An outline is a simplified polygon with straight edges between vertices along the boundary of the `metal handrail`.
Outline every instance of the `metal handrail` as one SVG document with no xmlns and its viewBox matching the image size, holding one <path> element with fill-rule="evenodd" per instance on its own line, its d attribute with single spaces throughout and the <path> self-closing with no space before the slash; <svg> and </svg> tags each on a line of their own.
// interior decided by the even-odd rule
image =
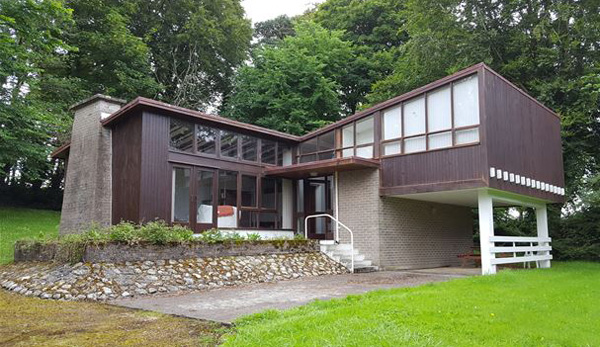
<svg viewBox="0 0 600 347">
<path fill-rule="evenodd" d="M 317 214 L 311 215 L 305 217 L 304 229 L 305 237 L 308 240 L 308 220 L 312 218 L 317 218 L 326 217 L 336 222 L 336 226 L 334 236 L 335 242 L 339 243 L 339 229 L 337 226 L 340 225 L 346 229 L 350 233 L 351 256 L 351 273 L 354 273 L 354 255 L 353 238 L 353 234 L 352 230 L 345 225 L 336 218 L 329 214 Z"/>
</svg>

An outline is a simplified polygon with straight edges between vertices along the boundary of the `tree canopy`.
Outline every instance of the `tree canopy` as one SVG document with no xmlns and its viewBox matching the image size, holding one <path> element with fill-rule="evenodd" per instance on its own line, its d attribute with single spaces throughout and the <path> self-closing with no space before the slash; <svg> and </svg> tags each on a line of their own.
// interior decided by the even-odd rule
<svg viewBox="0 0 600 347">
<path fill-rule="evenodd" d="M 600 26 L 600 3 L 596 0 L 471 0 L 327 0 L 295 19 L 283 16 L 255 24 L 253 31 L 239 0 L 184 0 L 162 1 L 132 0 L 0 0 L 0 190 L 12 185 L 35 190 L 49 185 L 59 195 L 62 165 L 47 158 L 51 148 L 67 139 L 71 121 L 67 106 L 96 92 L 129 99 L 141 95 L 196 109 L 218 106 L 225 116 L 298 135 L 482 61 L 561 115 L 568 203 L 552 208 L 551 221 L 559 254 L 597 259 L 600 236 Z M 498 217 L 499 226 L 508 232 L 524 229 L 533 218 L 526 210 L 516 219 L 502 212 Z"/>
</svg>

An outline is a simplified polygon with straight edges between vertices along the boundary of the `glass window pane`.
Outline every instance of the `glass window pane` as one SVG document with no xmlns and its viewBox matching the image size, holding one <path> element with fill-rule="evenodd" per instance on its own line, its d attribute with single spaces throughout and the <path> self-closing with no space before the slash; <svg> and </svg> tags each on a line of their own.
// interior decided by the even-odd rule
<svg viewBox="0 0 600 347">
<path fill-rule="evenodd" d="M 237 172 L 231 171 L 219 171 L 219 188 L 218 205 L 224 205 L 237 206 Z"/>
<path fill-rule="evenodd" d="M 428 131 L 431 132 L 449 129 L 452 127 L 451 114 L 451 90 L 449 85 L 438 89 L 432 92 L 427 94 L 427 107 L 428 127 Z"/>
<path fill-rule="evenodd" d="M 264 229 L 275 229 L 276 227 L 277 217 L 277 213 L 265 212 L 261 212 L 259 216 L 259 228 Z"/>
<path fill-rule="evenodd" d="M 391 108 L 384 111 L 383 116 L 383 123 L 382 121 L 383 129 L 383 140 L 386 140 L 398 138 L 402 136 L 402 126 L 401 113 L 402 109 L 401 106 L 396 106 L 398 107 Z"/>
<path fill-rule="evenodd" d="M 241 135 L 242 147 L 242 159 L 250 161 L 256 161 L 257 159 L 257 151 L 258 141 L 256 137 L 245 135 Z"/>
<path fill-rule="evenodd" d="M 247 207 L 255 207 L 257 198 L 257 183 L 256 176 L 242 175 L 241 205 Z"/>
<path fill-rule="evenodd" d="M 292 165 L 292 151 L 290 147 L 286 145 L 287 146 L 285 146 L 280 143 L 279 146 L 278 157 L 278 161 L 277 165 L 282 166 Z"/>
<path fill-rule="evenodd" d="M 479 140 L 479 130 L 478 128 L 475 128 L 471 129 L 459 130 L 455 132 L 455 141 L 457 145 L 478 142 Z"/>
<path fill-rule="evenodd" d="M 261 159 L 262 163 L 271 164 L 275 165 L 276 163 L 276 142 L 264 139 L 262 140 L 261 151 Z"/>
<path fill-rule="evenodd" d="M 335 135 L 333 131 L 332 131 L 319 136 L 318 137 L 318 151 L 323 151 L 330 150 L 334 149 L 335 145 Z"/>
<path fill-rule="evenodd" d="M 216 130 L 212 128 L 198 125 L 196 128 L 197 150 L 199 153 L 214 154 L 216 153 Z"/>
<path fill-rule="evenodd" d="M 190 217 L 189 213 L 190 211 L 190 183 L 191 169 L 187 168 L 173 168 L 173 186 L 172 219 L 174 222 L 189 223 Z"/>
<path fill-rule="evenodd" d="M 466 78 L 454 83 L 453 99 L 454 105 L 454 117 L 455 127 L 460 127 L 474 125 L 479 125 L 479 111 L 478 88 L 478 80 L 477 75 Z"/>
<path fill-rule="evenodd" d="M 240 225 L 241 227 L 252 228 L 257 228 L 258 226 L 258 212 L 254 211 L 242 211 L 244 210 L 240 211 Z"/>
<path fill-rule="evenodd" d="M 343 149 L 342 153 L 342 157 L 345 157 L 343 158 L 354 156 L 354 148 L 346 148 L 348 149 Z"/>
<path fill-rule="evenodd" d="M 429 135 L 429 149 L 434 149 L 450 147 L 452 146 L 452 133 L 450 132 L 443 132 L 445 133 L 440 133 Z"/>
<path fill-rule="evenodd" d="M 318 154 L 318 159 L 321 160 L 333 159 L 334 157 L 334 151 L 329 151 L 327 152 L 323 152 Z"/>
<path fill-rule="evenodd" d="M 197 215 L 196 222 L 204 224 L 213 224 L 213 171 L 203 171 L 201 170 L 197 172 L 197 207 L 196 205 Z"/>
<path fill-rule="evenodd" d="M 413 99 L 409 101 L 404 104 L 404 135 L 407 136 L 415 135 L 425 133 L 425 102 L 424 97 L 418 97 L 420 98 Z"/>
<path fill-rule="evenodd" d="M 266 208 L 276 208 L 276 180 L 273 178 L 262 178 L 261 197 L 261 207 Z"/>
<path fill-rule="evenodd" d="M 342 140 L 343 146 L 341 147 L 349 147 L 354 146 L 354 128 L 353 124 L 351 124 L 344 127 L 343 126 L 342 133 Z"/>
<path fill-rule="evenodd" d="M 238 134 L 229 131 L 221 130 L 221 156 L 234 158 L 238 158 Z"/>
<path fill-rule="evenodd" d="M 401 152 L 401 144 L 400 140 L 395 142 L 385 143 L 383 146 L 383 154 L 386 155 L 400 154 Z"/>
<path fill-rule="evenodd" d="M 411 153 L 415 152 L 424 151 L 426 150 L 426 140 L 425 136 L 420 136 L 418 137 L 410 138 L 404 140 L 404 152 L 407 153 Z"/>
<path fill-rule="evenodd" d="M 317 137 L 313 138 L 301 143 L 299 147 L 299 150 L 301 154 L 312 153 L 317 151 Z"/>
<path fill-rule="evenodd" d="M 375 117 L 371 116 L 367 118 L 356 122 L 356 145 L 367 144 L 374 142 L 374 118 Z"/>
<path fill-rule="evenodd" d="M 310 154 L 308 155 L 304 155 L 300 156 L 299 162 L 301 163 L 312 162 L 317 160 L 317 155 L 315 154 Z"/>
<path fill-rule="evenodd" d="M 192 124 L 175 118 L 170 118 L 170 148 L 181 151 L 189 152 L 193 152 L 193 133 L 194 133 Z"/>
<path fill-rule="evenodd" d="M 373 156 L 373 147 L 371 144 L 370 146 L 358 147 L 356 149 L 356 155 L 357 157 L 368 158 L 372 158 Z"/>
</svg>

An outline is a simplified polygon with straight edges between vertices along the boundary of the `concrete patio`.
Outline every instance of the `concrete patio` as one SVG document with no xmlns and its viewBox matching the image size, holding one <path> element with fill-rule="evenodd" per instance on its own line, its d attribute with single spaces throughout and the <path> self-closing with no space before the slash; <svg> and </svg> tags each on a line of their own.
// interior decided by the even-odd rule
<svg viewBox="0 0 600 347">
<path fill-rule="evenodd" d="M 374 290 L 416 286 L 428 283 L 445 281 L 457 278 L 479 274 L 480 269 L 446 268 L 399 271 L 386 271 L 370 273 L 320 276 L 273 283 L 264 283 L 169 296 L 147 297 L 114 300 L 109 303 L 122 306 L 179 315 L 194 318 L 229 323 L 241 316 L 260 312 L 269 309 L 286 309 L 306 304 L 315 300 L 324 300 L 343 297 L 353 294 L 359 294 Z"/>
</svg>

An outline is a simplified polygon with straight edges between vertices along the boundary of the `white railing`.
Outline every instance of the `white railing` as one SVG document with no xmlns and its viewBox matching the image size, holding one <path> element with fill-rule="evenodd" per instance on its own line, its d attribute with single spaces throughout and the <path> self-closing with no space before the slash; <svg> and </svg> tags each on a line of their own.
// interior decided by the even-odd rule
<svg viewBox="0 0 600 347">
<path fill-rule="evenodd" d="M 537 237 L 523 237 L 501 236 L 493 236 L 489 238 L 493 245 L 489 251 L 495 256 L 491 260 L 492 265 L 535 262 L 539 268 L 541 260 L 545 262 L 553 258 L 550 252 L 552 248 L 549 244 L 552 240 L 549 238 Z M 495 254 L 505 254 L 508 253 L 512 253 L 513 257 L 504 257 L 496 258 Z M 497 243 L 504 244 L 501 246 L 497 245 Z M 506 246 L 506 244 L 510 244 L 512 246 Z"/>
<path fill-rule="evenodd" d="M 351 264 L 350 269 L 351 273 L 354 273 L 354 255 L 353 238 L 353 234 L 352 230 L 342 223 L 336 218 L 329 214 L 317 214 L 313 215 L 305 216 L 304 226 L 304 230 L 305 236 L 308 240 L 308 219 L 324 218 L 328 218 L 332 220 L 336 223 L 334 234 L 334 239 L 336 243 L 340 243 L 339 232 L 339 227 L 337 226 L 341 226 L 350 234 L 351 258 Z"/>
</svg>

